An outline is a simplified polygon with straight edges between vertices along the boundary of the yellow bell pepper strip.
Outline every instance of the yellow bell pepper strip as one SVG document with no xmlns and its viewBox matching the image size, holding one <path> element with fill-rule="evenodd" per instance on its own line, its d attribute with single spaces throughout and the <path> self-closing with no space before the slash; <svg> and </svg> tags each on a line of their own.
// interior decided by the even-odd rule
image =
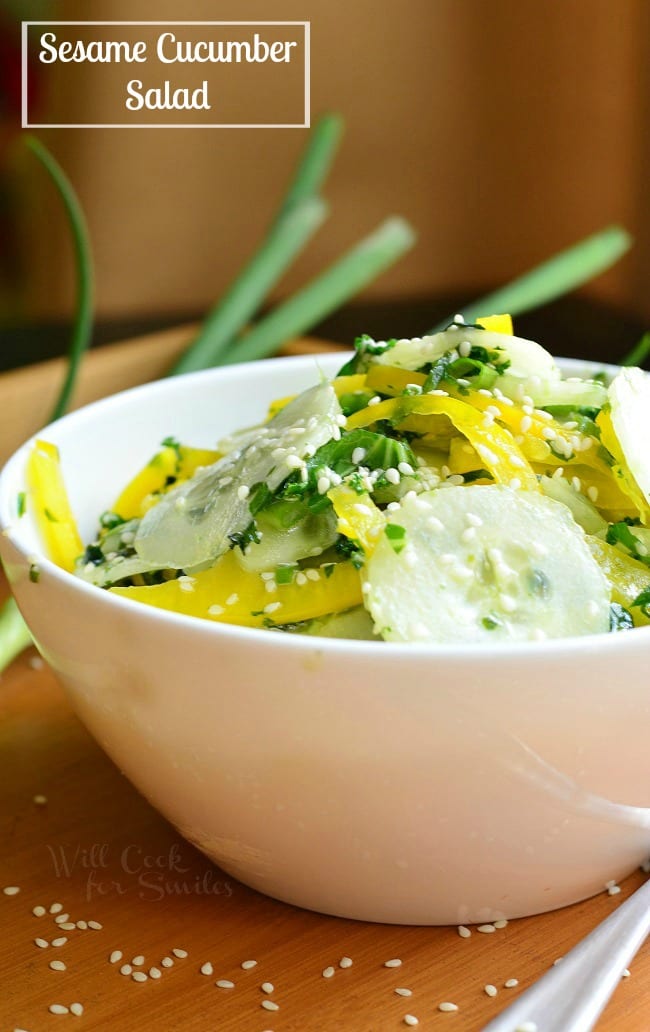
<svg viewBox="0 0 650 1032">
<path fill-rule="evenodd" d="M 617 548 L 593 536 L 587 536 L 587 542 L 592 554 L 599 564 L 604 574 L 609 581 L 612 589 L 612 601 L 617 602 L 628 610 L 632 616 L 635 626 L 639 626 L 650 623 L 650 619 L 645 615 L 640 607 L 632 607 L 635 600 L 650 584 L 650 569 L 631 557 L 626 555 Z"/>
<path fill-rule="evenodd" d="M 35 442 L 27 461 L 27 481 L 38 527 L 50 558 L 58 566 L 70 572 L 74 570 L 76 560 L 84 553 L 84 547 L 70 505 L 61 470 L 58 448 L 52 443 L 40 439 Z"/>
<path fill-rule="evenodd" d="M 477 452 L 485 469 L 489 471 L 496 482 L 527 490 L 538 491 L 539 487 L 535 473 L 521 453 L 510 433 L 495 422 L 487 422 L 484 416 L 467 403 L 454 398 L 427 394 L 390 399 L 362 410 L 349 417 L 347 423 L 348 429 L 369 425 L 381 419 L 389 419 L 398 427 L 405 424 L 406 419 L 414 416 L 441 415 L 447 416 L 455 428 L 467 439 Z"/>
<path fill-rule="evenodd" d="M 113 511 L 125 520 L 142 517 L 145 513 L 171 485 L 167 482 L 174 477 L 173 484 L 189 478 L 199 467 L 212 464 L 220 458 L 220 453 L 215 450 L 166 445 L 142 468 L 123 490 L 113 506 Z"/>
<path fill-rule="evenodd" d="M 627 465 L 613 427 L 610 413 L 608 409 L 602 409 L 597 417 L 596 422 L 601 432 L 601 442 L 614 458 L 615 462 L 611 469 L 611 473 L 619 485 L 622 491 L 632 503 L 642 522 L 646 526 L 650 525 L 650 508 L 642 492 Z"/>
<path fill-rule="evenodd" d="M 367 557 L 371 555 L 386 525 L 386 519 L 383 513 L 375 504 L 367 492 L 359 494 L 346 484 L 342 484 L 329 490 L 327 495 L 332 503 L 338 519 L 337 531 L 346 537 L 359 543 Z"/>
<path fill-rule="evenodd" d="M 115 587 L 108 589 L 114 594 L 160 608 L 221 623 L 260 628 L 303 621 L 346 610 L 362 603 L 360 575 L 349 560 L 314 568 L 317 578 L 303 570 L 304 580 L 296 573 L 291 584 L 279 584 L 271 593 L 267 588 L 268 580 L 264 580 L 259 573 L 245 571 L 237 561 L 235 551 L 231 550 L 223 555 L 211 568 L 191 576 L 184 576 L 156 585 L 132 587 Z"/>
<path fill-rule="evenodd" d="M 507 314 L 498 314 L 496 315 L 484 316 L 476 319 L 476 323 L 482 326 L 485 330 L 506 335 L 513 336 L 513 323 L 511 315 Z"/>
<path fill-rule="evenodd" d="M 427 378 L 424 374 L 403 369 L 399 367 L 377 363 L 370 367 L 366 375 L 366 383 L 367 387 L 377 393 L 393 397 L 402 395 L 407 387 L 412 384 L 423 387 Z"/>
</svg>

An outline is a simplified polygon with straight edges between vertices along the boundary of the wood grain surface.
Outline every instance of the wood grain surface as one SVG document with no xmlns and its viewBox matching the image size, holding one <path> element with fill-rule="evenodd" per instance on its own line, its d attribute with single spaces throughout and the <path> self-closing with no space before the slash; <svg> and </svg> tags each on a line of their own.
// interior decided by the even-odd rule
<svg viewBox="0 0 650 1032">
<path fill-rule="evenodd" d="M 0 887 L 19 886 L 18 895 L 0 894 L 0 1032 L 45 1032 L 66 1027 L 124 1032 L 398 1032 L 407 1014 L 416 1015 L 422 1030 L 476 1032 L 640 885 L 643 874 L 632 873 L 616 897 L 606 894 L 554 913 L 515 921 L 493 933 L 461 938 L 456 929 L 375 925 L 317 915 L 265 898 L 219 871 L 153 810 L 105 756 L 75 716 L 51 671 L 30 649 L 0 679 Z M 617 990 L 598 1027 L 604 1032 L 650 1032 L 650 956 L 646 945 Z M 131 370 L 144 378 L 166 342 L 114 348 L 115 365 L 103 354 L 96 360 L 110 389 Z M 71 921 L 97 921 L 102 928 L 61 930 L 50 913 L 36 918 L 31 908 L 59 902 Z M 119 972 L 120 965 L 144 954 L 143 972 L 158 967 L 163 977 L 139 983 Z M 8 388 L 44 375 L 41 367 L 0 378 L 0 412 Z M 83 1016 L 50 1014 L 49 1006 L 82 1003 Z M 160 963 L 175 947 L 188 952 L 167 969 Z M 36 936 L 50 943 L 58 935 L 68 939 L 61 947 L 38 948 Z M 445 1000 L 458 1004 L 457 1013 L 441 1013 L 437 1006 Z M 409 999 L 394 994 L 398 986 L 413 990 Z M 264 998 L 280 1005 L 276 1012 L 262 1008 Z M 234 989 L 217 988 L 217 979 L 232 980 Z M 113 949 L 124 953 L 118 964 L 108 962 Z M 483 991 L 488 982 L 499 990 L 493 999 Z M 64 961 L 66 971 L 51 970 L 50 961 Z M 403 961 L 398 969 L 383 966 L 392 957 Z M 164 334 L 171 352 L 180 338 Z M 209 960 L 214 973 L 203 975 L 199 968 Z M 343 955 L 354 961 L 348 969 L 338 967 Z M 275 988 L 268 996 L 260 988 L 268 980 Z M 332 979 L 321 975 L 330 964 L 336 969 Z M 258 961 L 250 971 L 240 967 L 248 959 Z M 507 989 L 503 983 L 515 977 L 520 985 Z"/>
</svg>

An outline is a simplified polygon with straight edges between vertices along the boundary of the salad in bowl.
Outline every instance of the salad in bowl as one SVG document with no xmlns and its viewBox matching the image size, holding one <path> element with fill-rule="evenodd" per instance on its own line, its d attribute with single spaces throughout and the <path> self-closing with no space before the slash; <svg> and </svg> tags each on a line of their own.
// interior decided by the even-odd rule
<svg viewBox="0 0 650 1032">
<path fill-rule="evenodd" d="M 444 331 L 422 338 L 381 341 L 359 337 L 354 355 L 332 380 L 316 373 L 313 387 L 273 401 L 263 423 L 234 430 L 208 450 L 170 436 L 98 519 L 98 535 L 84 548 L 60 478 L 56 448 L 37 441 L 29 461 L 30 498 L 52 557 L 85 580 L 124 598 L 208 620 L 295 634 L 438 644 L 494 643 L 587 635 L 628 629 L 650 622 L 650 462 L 648 458 L 650 383 L 639 369 L 564 377 L 551 354 L 535 342 L 514 336 L 509 316 L 492 316 L 468 326 L 460 316 Z"/>
</svg>

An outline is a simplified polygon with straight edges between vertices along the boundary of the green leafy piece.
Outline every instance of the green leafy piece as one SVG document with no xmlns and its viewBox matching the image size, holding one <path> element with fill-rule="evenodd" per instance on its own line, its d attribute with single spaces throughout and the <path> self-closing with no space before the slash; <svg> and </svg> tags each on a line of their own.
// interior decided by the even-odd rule
<svg viewBox="0 0 650 1032">
<path fill-rule="evenodd" d="M 483 627 L 487 630 L 494 630 L 498 628 L 503 626 L 503 621 L 495 614 L 489 614 L 481 620 Z"/>
<path fill-rule="evenodd" d="M 19 518 L 25 514 L 26 510 L 26 494 L 23 490 L 17 494 L 17 501 L 16 505 L 17 509 L 17 514 Z"/>
<path fill-rule="evenodd" d="M 633 629 L 634 625 L 632 617 L 628 610 L 618 603 L 610 603 L 610 632 L 624 631 Z"/>
<path fill-rule="evenodd" d="M 549 259 L 512 281 L 508 285 L 463 306 L 463 314 L 468 323 L 474 323 L 477 318 L 493 313 L 506 313 L 516 315 L 540 306 L 577 288 L 608 269 L 624 255 L 632 244 L 632 239 L 626 230 L 614 225 L 595 233 Z M 433 333 L 446 328 L 454 320 L 452 315 L 443 320 L 429 332 Z"/>
<path fill-rule="evenodd" d="M 624 520 L 610 525 L 608 529 L 606 537 L 607 543 L 614 545 L 622 545 L 631 552 L 634 558 L 650 567 L 650 556 L 642 554 L 639 550 L 640 543 L 630 528 L 630 524 Z"/>
<path fill-rule="evenodd" d="M 398 554 L 403 550 L 406 545 L 406 531 L 404 527 L 393 523 L 388 523 L 384 529 L 385 534 L 391 545 L 394 552 Z"/>
<path fill-rule="evenodd" d="M 287 585 L 292 583 L 294 574 L 298 568 L 296 564 L 279 564 L 275 570 L 275 580 L 278 585 Z"/>
<path fill-rule="evenodd" d="M 355 338 L 354 345 L 355 355 L 338 370 L 337 376 L 352 375 L 359 372 L 364 368 L 366 355 L 372 355 L 374 356 L 382 354 L 394 347 L 397 341 L 394 338 L 384 342 L 377 342 L 370 336 L 365 333 Z"/>
<path fill-rule="evenodd" d="M 645 616 L 650 618 L 650 585 L 648 585 L 635 599 L 631 604 L 631 608 L 638 607 L 640 608 Z"/>
</svg>

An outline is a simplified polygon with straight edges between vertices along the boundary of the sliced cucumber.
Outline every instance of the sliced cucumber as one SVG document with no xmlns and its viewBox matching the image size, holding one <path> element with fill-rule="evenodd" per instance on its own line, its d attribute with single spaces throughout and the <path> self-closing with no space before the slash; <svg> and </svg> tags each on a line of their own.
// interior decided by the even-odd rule
<svg viewBox="0 0 650 1032">
<path fill-rule="evenodd" d="M 374 633 L 372 620 L 366 609 L 362 605 L 350 610 L 315 619 L 297 628 L 293 633 L 299 633 L 311 636 L 358 640 L 382 640 Z"/>
<path fill-rule="evenodd" d="M 244 569 L 254 572 L 273 570 L 276 566 L 294 563 L 304 558 L 320 554 L 335 543 L 338 537 L 337 518 L 332 507 L 315 516 L 309 512 L 297 525 L 284 529 L 279 529 L 265 522 L 263 512 L 258 519 L 259 542 L 250 544 L 243 553 L 237 548 L 237 558 Z"/>
<path fill-rule="evenodd" d="M 612 426 L 627 466 L 647 502 L 650 502 L 650 424 L 648 420 L 650 409 L 650 378 L 647 373 L 635 367 L 622 369 L 612 382 L 608 390 L 608 395 L 611 407 L 611 418 Z"/>
<path fill-rule="evenodd" d="M 304 391 L 290 402 L 271 420 L 259 429 L 253 439 L 171 491 L 142 518 L 134 543 L 138 556 L 152 566 L 187 569 L 215 559 L 230 547 L 229 535 L 242 533 L 252 521 L 246 491 L 263 481 L 272 492 L 311 455 L 339 432 L 338 423 L 341 411 L 334 389 L 326 382 Z"/>
<path fill-rule="evenodd" d="M 594 505 L 582 494 L 578 491 L 563 477 L 558 478 L 545 476 L 540 476 L 540 486 L 545 495 L 567 506 L 576 522 L 581 526 L 586 533 L 593 535 L 604 536 L 608 527 L 608 523 L 600 514 Z"/>
<path fill-rule="evenodd" d="M 390 516 L 390 523 L 402 529 L 382 538 L 368 563 L 365 600 L 378 632 L 387 640 L 445 643 L 494 643 L 505 640 L 529 640 L 606 632 L 609 628 L 610 587 L 587 545 L 583 530 L 577 525 L 566 506 L 544 496 L 497 485 L 441 488 L 406 500 Z"/>
</svg>

